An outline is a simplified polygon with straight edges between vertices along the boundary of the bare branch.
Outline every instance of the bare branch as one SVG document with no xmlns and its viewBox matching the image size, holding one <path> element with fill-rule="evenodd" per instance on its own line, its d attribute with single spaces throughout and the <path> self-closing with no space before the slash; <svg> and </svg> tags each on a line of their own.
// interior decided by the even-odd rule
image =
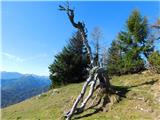
<svg viewBox="0 0 160 120">
<path fill-rule="evenodd" d="M 84 44 L 87 49 L 87 53 L 89 54 L 90 58 L 90 70 L 88 78 L 84 84 L 81 92 L 74 103 L 71 109 L 66 115 L 66 120 L 70 120 L 73 115 L 77 112 L 83 112 L 84 109 L 88 100 L 92 97 L 94 91 L 95 91 L 97 79 L 99 81 L 99 85 L 98 86 L 105 91 L 109 90 L 110 86 L 109 79 L 107 78 L 103 75 L 105 71 L 103 67 L 102 69 L 101 67 L 96 65 L 92 55 L 92 53 L 89 43 L 88 45 L 87 34 L 87 30 L 85 26 L 84 22 L 75 22 L 74 19 L 74 9 L 71 9 L 68 2 L 63 6 L 60 5 L 59 8 L 60 11 L 65 11 L 68 16 L 68 17 L 70 21 L 74 28 L 75 27 L 81 33 L 82 39 Z M 87 87 L 90 83 L 90 90 L 88 95 L 81 104 L 80 108 L 77 107 L 79 103 L 83 98 L 86 92 Z M 107 87 L 109 88 L 106 88 Z"/>
<path fill-rule="evenodd" d="M 62 11 L 66 11 L 66 10 L 63 6 L 59 5 L 59 9 L 58 10 Z"/>
<path fill-rule="evenodd" d="M 87 34 L 87 28 L 86 30 L 84 22 L 77 21 L 79 22 L 76 23 L 74 19 L 74 10 L 70 8 L 68 1 L 65 5 L 66 6 L 61 6 L 60 4 L 59 9 L 62 11 L 66 11 L 66 15 L 67 14 L 70 21 L 73 26 L 74 27 L 79 30 L 82 36 L 82 39 L 87 49 L 87 52 L 89 55 L 90 56 L 91 68 L 94 67 L 94 59 L 93 58 L 91 49 L 88 43 L 87 36 L 86 32 Z"/>
</svg>

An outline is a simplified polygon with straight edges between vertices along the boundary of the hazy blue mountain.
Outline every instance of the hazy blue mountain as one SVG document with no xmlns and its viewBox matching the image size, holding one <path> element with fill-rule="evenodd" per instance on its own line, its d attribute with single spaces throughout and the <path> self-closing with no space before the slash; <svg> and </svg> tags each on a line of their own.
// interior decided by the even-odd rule
<svg viewBox="0 0 160 120">
<path fill-rule="evenodd" d="M 1 91 L 2 89 L 1 98 L 1 107 L 6 107 L 8 106 L 22 101 L 33 96 L 40 94 L 40 93 L 48 91 L 48 90 L 50 86 L 51 82 L 48 77 L 42 76 L 33 75 L 27 74 L 28 75 L 24 74 L 24 75 L 19 73 L 13 74 L 15 73 L 9 73 L 5 72 L 5 77 L 3 75 L 1 78 Z M 5 78 L 11 78 L 13 79 L 3 79 Z M 15 78 L 13 78 L 13 76 L 17 77 Z M 10 74 L 11 76 L 8 75 Z M 19 78 L 18 76 L 19 74 Z M 7 77 L 6 76 L 7 74 Z"/>
<path fill-rule="evenodd" d="M 2 71 L 1 74 L 1 78 L 4 79 L 14 79 L 12 78 L 16 79 L 14 78 L 19 78 L 23 76 L 23 74 L 16 72 L 10 72 Z"/>
</svg>

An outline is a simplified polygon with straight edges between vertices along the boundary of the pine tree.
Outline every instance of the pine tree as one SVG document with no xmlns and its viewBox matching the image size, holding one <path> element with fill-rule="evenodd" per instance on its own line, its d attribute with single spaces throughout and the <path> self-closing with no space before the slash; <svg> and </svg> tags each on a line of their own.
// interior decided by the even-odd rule
<svg viewBox="0 0 160 120">
<path fill-rule="evenodd" d="M 120 32 L 116 40 L 116 44 L 113 42 L 111 47 L 109 50 L 108 60 L 113 62 L 109 63 L 108 64 L 108 70 L 114 72 L 122 74 L 135 73 L 139 72 L 145 69 L 144 64 L 145 64 L 142 55 L 143 55 L 147 58 L 152 53 L 154 46 L 153 47 L 153 42 L 149 39 L 148 34 L 149 33 L 148 28 L 147 18 L 140 15 L 139 11 L 136 10 L 135 9 L 129 17 L 126 23 L 126 27 L 125 30 Z M 116 52 L 113 52 L 115 48 L 115 46 L 117 46 L 117 51 L 119 48 L 120 53 Z M 112 56 L 116 56 L 117 54 L 117 58 Z"/>
<path fill-rule="evenodd" d="M 153 42 L 154 42 L 151 37 L 149 31 L 150 33 L 149 29 L 147 19 L 146 17 L 142 17 L 139 11 L 138 10 L 134 10 L 129 18 L 127 22 L 127 30 L 128 28 L 127 32 L 128 40 L 129 41 L 125 42 L 129 44 L 127 45 L 132 47 L 131 48 L 133 51 L 134 49 L 137 54 L 138 57 L 140 54 L 140 53 L 145 55 L 146 58 L 148 58 L 148 57 L 151 53 L 152 51 L 153 53 L 154 47 Z M 123 41 L 123 40 L 124 39 L 120 40 Z"/>
<path fill-rule="evenodd" d="M 52 81 L 52 83 L 53 87 L 54 87 L 67 84 L 70 83 L 74 83 L 81 82 L 85 80 L 85 77 L 87 73 L 86 68 L 88 63 L 86 58 L 87 56 L 84 49 L 83 42 L 79 33 L 78 31 L 77 33 L 75 33 L 69 41 L 68 45 L 67 46 L 63 48 L 62 52 L 55 56 L 55 59 L 53 63 L 49 66 L 50 74 L 50 78 Z"/>
<path fill-rule="evenodd" d="M 106 64 L 108 72 L 108 74 L 113 75 L 120 75 L 121 73 L 121 71 L 120 71 L 122 67 L 121 68 L 121 63 L 122 61 L 120 49 L 118 44 L 116 40 L 114 40 L 113 42 L 112 40 L 111 46 L 108 50 L 107 61 L 106 59 L 107 64 Z"/>
</svg>

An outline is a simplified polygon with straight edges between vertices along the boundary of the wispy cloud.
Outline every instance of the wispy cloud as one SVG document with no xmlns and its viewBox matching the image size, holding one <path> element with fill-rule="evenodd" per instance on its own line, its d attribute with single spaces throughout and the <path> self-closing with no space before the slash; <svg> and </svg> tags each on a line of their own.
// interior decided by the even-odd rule
<svg viewBox="0 0 160 120">
<path fill-rule="evenodd" d="M 18 62 L 24 62 L 24 59 L 14 55 L 4 52 L 0 53 L 2 54 L 2 58 L 6 58 L 10 60 L 14 60 Z"/>
<path fill-rule="evenodd" d="M 26 58 L 22 58 L 12 54 L 4 52 L 0 53 L 2 54 L 2 58 L 12 60 L 18 62 L 24 62 L 38 59 L 43 59 L 48 57 L 48 55 L 46 54 L 40 54 L 36 55 Z"/>
</svg>

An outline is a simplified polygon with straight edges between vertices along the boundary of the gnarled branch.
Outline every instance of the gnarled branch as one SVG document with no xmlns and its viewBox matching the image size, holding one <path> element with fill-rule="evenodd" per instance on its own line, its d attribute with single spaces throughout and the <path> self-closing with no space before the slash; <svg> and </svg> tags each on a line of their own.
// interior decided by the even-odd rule
<svg viewBox="0 0 160 120">
<path fill-rule="evenodd" d="M 89 54 L 91 64 L 91 68 L 94 67 L 94 59 L 93 58 L 91 49 L 88 43 L 87 36 L 86 31 L 87 33 L 87 29 L 85 28 L 85 24 L 84 23 L 79 21 L 76 23 L 74 19 L 74 10 L 70 8 L 69 4 L 67 1 L 66 6 L 63 6 L 59 5 L 59 10 L 64 11 L 65 11 L 68 16 L 68 17 L 70 21 L 73 26 L 74 27 L 79 30 L 82 36 L 83 41 L 87 49 L 87 53 Z"/>
<path fill-rule="evenodd" d="M 65 11 L 73 27 L 74 27 L 80 31 L 82 38 L 84 44 L 87 49 L 87 53 L 89 54 L 90 60 L 90 70 L 89 76 L 87 80 L 84 84 L 81 92 L 74 103 L 71 109 L 66 115 L 66 120 L 70 120 L 74 113 L 76 113 L 83 112 L 84 108 L 86 105 L 87 101 L 91 98 L 96 87 L 96 82 L 99 81 L 99 85 L 102 90 L 106 92 L 109 90 L 110 86 L 109 80 L 108 78 L 106 79 L 104 75 L 103 75 L 105 71 L 104 68 L 102 68 L 98 66 L 97 67 L 93 58 L 91 49 L 88 43 L 87 36 L 86 31 L 87 33 L 87 29 L 85 28 L 85 24 L 83 22 L 79 22 L 78 20 L 77 24 L 74 19 L 74 10 L 70 8 L 68 1 L 67 4 L 64 6 L 59 5 L 59 10 L 64 11 Z M 86 91 L 87 87 L 90 83 L 90 90 L 88 96 L 82 102 L 80 107 L 79 108 L 77 107 L 79 102 L 81 101 L 84 96 Z"/>
</svg>

